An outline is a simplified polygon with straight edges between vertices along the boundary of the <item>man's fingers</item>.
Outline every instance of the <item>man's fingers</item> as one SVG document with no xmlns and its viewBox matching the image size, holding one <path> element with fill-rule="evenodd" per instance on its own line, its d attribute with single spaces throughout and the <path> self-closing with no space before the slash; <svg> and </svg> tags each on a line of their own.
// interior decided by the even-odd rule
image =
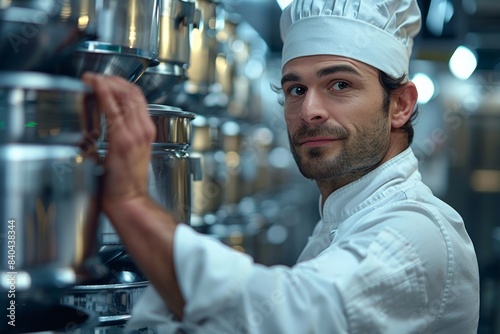
<svg viewBox="0 0 500 334">
<path fill-rule="evenodd" d="M 154 129 L 150 118 L 147 112 L 147 103 L 142 92 L 138 87 L 119 77 L 106 77 L 99 75 L 85 73 L 82 78 L 85 82 L 94 88 L 100 108 L 106 117 L 108 140 L 112 137 L 119 137 L 121 141 L 128 141 L 125 139 L 141 140 L 145 140 L 149 143 L 153 140 L 154 134 Z"/>
</svg>

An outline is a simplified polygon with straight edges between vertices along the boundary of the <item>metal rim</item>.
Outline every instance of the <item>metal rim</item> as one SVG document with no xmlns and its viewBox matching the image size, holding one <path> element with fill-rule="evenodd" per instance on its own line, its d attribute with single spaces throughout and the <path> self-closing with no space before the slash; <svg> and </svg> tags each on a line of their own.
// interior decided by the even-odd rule
<svg viewBox="0 0 500 334">
<path fill-rule="evenodd" d="M 132 48 L 125 46 L 106 43 L 95 41 L 88 41 L 80 44 L 77 49 L 77 52 L 99 53 L 108 54 L 119 54 L 121 55 L 138 57 L 150 60 L 152 62 L 149 66 L 155 66 L 159 64 L 159 62 L 157 59 L 157 53 L 142 49 Z"/>
<path fill-rule="evenodd" d="M 163 61 L 160 61 L 157 66 L 154 66 L 147 68 L 145 74 L 151 74 L 171 76 L 185 77 L 186 76 L 187 68 L 187 64 L 182 65 Z"/>
<path fill-rule="evenodd" d="M 166 105 L 154 104 L 148 104 L 148 111 L 150 115 L 155 116 L 172 116 L 176 117 L 194 119 L 196 116 L 196 114 L 191 112 L 185 111 L 180 108 Z"/>
<path fill-rule="evenodd" d="M 53 90 L 75 92 L 84 92 L 88 93 L 92 92 L 91 88 L 78 79 L 64 76 L 52 75 L 36 72 L 26 72 L 4 71 L 0 73 L 0 89 L 19 89 L 42 90 L 46 91 Z"/>
</svg>

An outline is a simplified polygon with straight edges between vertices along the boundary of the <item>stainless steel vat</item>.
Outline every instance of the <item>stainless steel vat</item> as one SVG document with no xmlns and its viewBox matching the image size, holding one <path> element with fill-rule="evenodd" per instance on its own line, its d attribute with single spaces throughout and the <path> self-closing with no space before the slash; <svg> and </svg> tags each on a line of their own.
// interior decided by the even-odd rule
<svg viewBox="0 0 500 334">
<path fill-rule="evenodd" d="M 99 202 L 98 198 L 100 185 L 99 178 L 102 170 L 93 157 L 84 155 L 77 147 L 56 145 L 6 144 L 0 146 L 0 216 L 3 222 L 0 226 L 1 253 L 0 266 L 0 290 L 9 290 L 9 272 L 16 272 L 17 281 L 16 288 L 17 292 L 33 293 L 33 298 L 51 299 L 51 293 L 102 275 L 105 271 L 99 260 L 97 250 L 97 217 L 99 210 Z M 7 294 L 2 292 L 0 299 L 7 298 Z"/>
<path fill-rule="evenodd" d="M 137 84 L 140 86 L 144 93 L 148 102 L 161 104 L 170 96 L 175 93 L 173 87 L 183 82 L 186 78 L 186 68 L 178 64 L 174 64 L 166 62 L 160 62 L 158 66 L 151 67 L 147 68 L 143 75 L 138 79 Z"/>
<path fill-rule="evenodd" d="M 159 103 L 163 98 L 171 93 L 171 88 L 176 84 L 186 79 L 186 71 L 189 66 L 191 49 L 190 36 L 194 27 L 198 27 L 201 13 L 196 9 L 196 5 L 194 0 L 162 0 L 162 8 L 159 27 L 159 36 L 158 59 L 160 63 L 159 66 L 149 67 L 137 83 L 143 90 L 149 103 Z"/>
<path fill-rule="evenodd" d="M 185 150 L 190 145 L 191 139 L 191 121 L 197 116 L 193 113 L 184 111 L 182 109 L 175 107 L 162 105 L 150 104 L 148 108 L 149 113 L 156 127 L 156 137 L 153 143 L 153 150 L 156 152 L 157 148 Z"/>
<path fill-rule="evenodd" d="M 90 334 L 115 334 L 122 333 L 125 326 L 131 315 L 133 307 L 149 284 L 149 283 L 125 251 L 118 256 L 110 260 L 106 263 L 110 270 L 108 275 L 101 279 L 95 281 L 89 282 L 85 285 L 77 285 L 71 288 L 60 300 L 61 304 L 73 307 L 94 313 L 98 316 L 98 323 Z"/>
<path fill-rule="evenodd" d="M 188 80 L 186 89 L 188 93 L 206 95 L 209 91 L 209 87 L 216 82 L 216 59 L 219 47 L 216 37 L 217 32 L 221 29 L 224 23 L 221 16 L 222 8 L 219 0 L 197 0 L 197 5 L 201 13 L 199 28 L 193 30 L 191 37 L 191 46 L 190 65 L 187 72 Z"/>
<path fill-rule="evenodd" d="M 149 66 L 158 65 L 158 29 L 161 0 L 91 0 L 87 10 L 89 25 L 94 26 L 98 38 L 81 43 L 73 53 L 71 64 L 64 64 L 59 69 L 59 73 L 80 77 L 85 71 L 90 71 L 108 75 L 115 75 L 123 77 L 132 82 L 136 81 Z"/>
<path fill-rule="evenodd" d="M 19 143 L 44 144 L 79 145 L 88 153 L 95 151 L 95 143 L 100 133 L 100 115 L 95 109 L 95 101 L 91 89 L 80 81 L 76 79 L 31 72 L 0 72 L 0 143 Z"/>
<path fill-rule="evenodd" d="M 184 111 L 178 108 L 169 106 L 150 104 L 148 108 L 151 117 L 156 127 L 156 137 L 152 145 L 152 153 L 150 161 L 150 168 L 148 178 L 148 187 L 151 197 L 165 208 L 172 212 L 179 222 L 189 224 L 191 213 L 191 181 L 200 179 L 201 175 L 200 159 L 190 156 L 187 150 L 191 141 L 191 122 L 195 117 L 194 113 Z M 101 246 L 121 244 L 120 238 L 106 216 L 101 213 L 99 232 Z M 103 158 L 106 154 L 106 133 L 103 132 L 102 149 L 99 153 Z"/>
<path fill-rule="evenodd" d="M 61 298 L 61 304 L 76 307 L 98 314 L 99 322 L 96 327 L 112 329 L 122 329 L 130 318 L 133 307 L 149 284 L 147 280 L 141 281 L 136 281 L 133 279 L 136 275 L 130 272 L 122 271 L 118 274 L 125 278 L 128 276 L 132 277 L 132 281 L 126 281 L 119 283 L 113 283 L 97 285 L 81 285 L 73 287 L 68 294 Z"/>
<path fill-rule="evenodd" d="M 216 118 L 207 118 L 203 116 L 199 116 L 192 122 L 193 130 L 191 150 L 191 155 L 200 159 L 202 177 L 200 181 L 193 184 L 192 201 L 191 207 L 194 220 L 193 224 L 198 224 L 198 222 L 204 215 L 216 212 L 222 204 L 225 185 L 228 177 L 224 157 L 224 153 L 220 146 L 220 120 Z"/>
<path fill-rule="evenodd" d="M 93 106 L 94 100 L 91 90 L 77 79 L 57 77 L 39 73 L 13 72 L 0 72 L 0 216 L 3 222 L 0 226 L 0 291 L 9 290 L 9 272 L 17 272 L 17 291 L 23 298 L 50 301 L 62 290 L 70 286 L 101 275 L 106 271 L 99 260 L 97 249 L 97 217 L 99 210 L 99 193 L 102 170 L 97 158 L 96 143 L 99 133 L 99 114 Z M 0 303 L 5 301 L 8 294 L 1 292 Z"/>
</svg>

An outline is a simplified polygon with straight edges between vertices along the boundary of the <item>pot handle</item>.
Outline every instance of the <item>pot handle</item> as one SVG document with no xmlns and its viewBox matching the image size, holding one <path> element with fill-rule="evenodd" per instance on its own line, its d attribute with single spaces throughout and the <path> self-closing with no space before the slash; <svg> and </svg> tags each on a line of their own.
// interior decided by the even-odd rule
<svg viewBox="0 0 500 334">
<path fill-rule="evenodd" d="M 188 25 L 196 22 L 194 22 L 196 14 L 196 6 L 194 2 L 179 0 L 178 0 L 176 6 L 176 8 L 174 12 L 175 14 L 175 18 L 176 26 L 178 27 L 182 23 L 184 23 L 184 25 Z"/>
<path fill-rule="evenodd" d="M 194 156 L 190 155 L 190 171 L 193 177 L 193 181 L 198 181 L 202 180 L 202 174 L 201 157 L 196 155 Z"/>
<path fill-rule="evenodd" d="M 201 29 L 200 28 L 202 20 L 202 13 L 200 9 L 196 8 L 194 13 L 193 22 L 193 28 L 197 29 Z"/>
</svg>

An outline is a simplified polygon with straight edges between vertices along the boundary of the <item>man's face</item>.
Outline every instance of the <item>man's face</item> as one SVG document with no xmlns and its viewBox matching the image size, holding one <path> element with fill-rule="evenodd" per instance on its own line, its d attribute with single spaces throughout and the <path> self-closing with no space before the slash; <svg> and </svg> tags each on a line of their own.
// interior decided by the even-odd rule
<svg viewBox="0 0 500 334">
<path fill-rule="evenodd" d="M 391 123 L 384 102 L 384 93 L 378 77 L 378 70 L 366 64 L 343 57 L 331 56 L 309 56 L 295 59 L 287 63 L 283 70 L 282 86 L 285 99 L 284 106 L 291 150 L 301 172 L 305 177 L 319 181 L 349 179 L 356 175 L 361 176 L 381 163 L 390 146 Z"/>
</svg>

